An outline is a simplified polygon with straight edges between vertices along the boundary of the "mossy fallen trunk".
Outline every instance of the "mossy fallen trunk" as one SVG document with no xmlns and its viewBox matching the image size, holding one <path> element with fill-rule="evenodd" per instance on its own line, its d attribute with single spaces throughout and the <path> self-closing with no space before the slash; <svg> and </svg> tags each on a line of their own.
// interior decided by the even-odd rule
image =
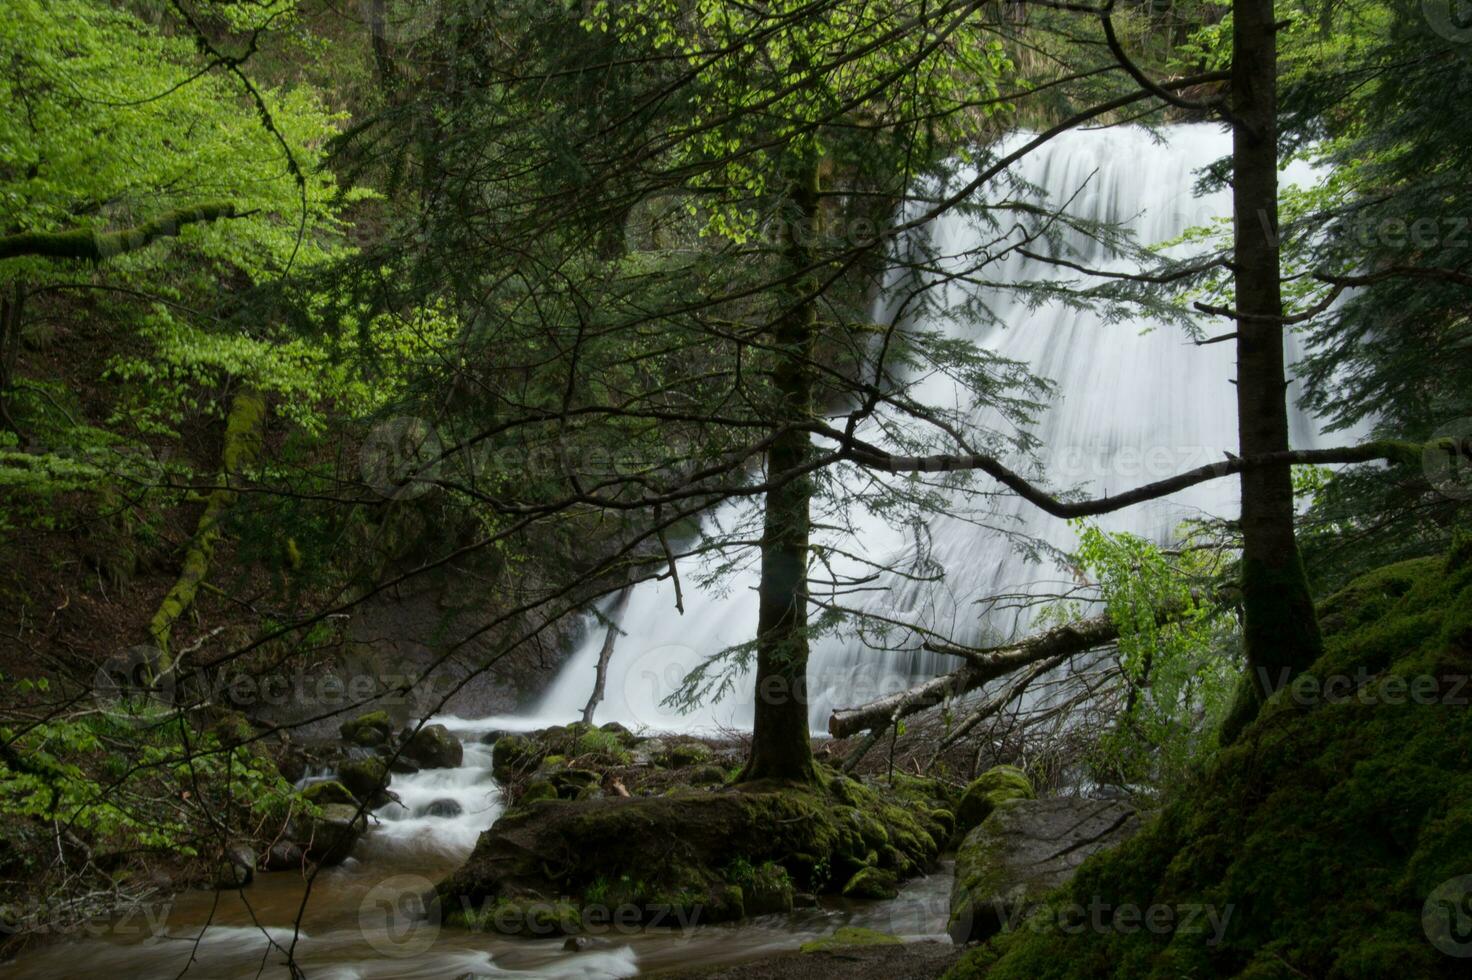
<svg viewBox="0 0 1472 980">
<path fill-rule="evenodd" d="M 222 521 L 236 499 L 242 471 L 253 463 L 259 455 L 267 408 L 264 394 L 246 388 L 233 397 L 226 424 L 219 486 L 210 493 L 194 534 L 186 548 L 179 575 L 149 623 L 149 634 L 160 653 L 157 669 L 166 670 L 172 662 L 170 647 L 173 626 L 192 606 L 199 588 L 208 574 L 214 549 L 220 537 Z"/>
</svg>

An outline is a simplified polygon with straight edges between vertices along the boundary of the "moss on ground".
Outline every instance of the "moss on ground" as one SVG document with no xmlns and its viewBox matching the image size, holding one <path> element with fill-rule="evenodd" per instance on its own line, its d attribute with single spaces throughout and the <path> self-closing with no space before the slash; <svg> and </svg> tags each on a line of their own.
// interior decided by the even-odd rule
<svg viewBox="0 0 1472 980">
<path fill-rule="evenodd" d="M 901 940 L 894 936 L 871 929 L 860 927 L 845 926 L 838 929 L 831 935 L 802 944 L 800 948 L 801 953 L 808 954 L 856 946 L 901 945 Z"/>
<path fill-rule="evenodd" d="M 1445 882 L 1472 873 L 1472 684 L 1472 548 L 1463 543 L 1447 557 L 1402 562 L 1362 577 L 1321 604 L 1325 651 L 1303 678 L 1271 695 L 1256 720 L 1138 836 L 1117 850 L 1098 854 L 1025 925 L 973 951 L 947 975 L 948 980 L 1048 980 L 1052 978 L 1329 978 L 1341 980 L 1464 975 L 1467 959 L 1448 956 L 1429 939 L 1422 907 L 1436 911 L 1434 891 Z M 1153 929 L 1139 919 L 1159 908 Z M 1206 909 L 1216 913 L 1219 929 L 1206 920 Z"/>
</svg>

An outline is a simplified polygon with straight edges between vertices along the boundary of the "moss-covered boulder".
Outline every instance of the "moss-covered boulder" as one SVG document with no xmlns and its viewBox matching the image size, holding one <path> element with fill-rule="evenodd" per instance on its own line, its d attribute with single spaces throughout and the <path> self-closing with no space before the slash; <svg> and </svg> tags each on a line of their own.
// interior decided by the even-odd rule
<svg viewBox="0 0 1472 980">
<path fill-rule="evenodd" d="M 1086 861 L 1069 885 L 1053 894 L 1028 924 L 971 953 L 948 975 L 954 980 L 1072 980 L 1086 978 L 1326 978 L 1364 980 L 1466 976 L 1465 875 L 1472 873 L 1472 617 L 1472 566 L 1462 545 L 1452 556 L 1403 562 L 1363 577 L 1320 605 L 1326 652 L 1298 683 L 1274 692 L 1253 721 L 1129 843 Z"/>
<path fill-rule="evenodd" d="M 481 836 L 467 863 L 437 887 L 436 893 L 447 922 L 532 934 L 549 923 L 561 930 L 571 922 L 552 906 L 570 901 L 582 922 L 612 912 L 648 923 L 705 923 L 791 909 L 797 891 L 838 893 L 858 871 L 870 870 L 867 881 L 889 886 L 864 891 L 864 896 L 892 893 L 901 871 L 878 867 L 884 858 L 864 838 L 881 839 L 901 857 L 907 874 L 931 866 L 939 851 L 930 823 L 877 788 L 856 783 L 848 789 L 858 805 L 843 812 L 824 787 L 754 784 L 716 790 L 690 788 L 662 796 L 523 800 Z M 533 905 L 545 913 L 530 927 L 522 928 Z"/>
<path fill-rule="evenodd" d="M 389 800 L 386 791 L 392 777 L 384 760 L 375 755 L 346 760 L 338 767 L 338 780 L 356 799 L 368 801 L 370 807 L 376 808 Z"/>
<path fill-rule="evenodd" d="M 357 807 L 359 801 L 349 789 L 337 780 L 325 780 L 313 783 L 302 789 L 300 795 L 309 802 L 319 806 L 335 803 Z"/>
<path fill-rule="evenodd" d="M 526 736 L 513 734 L 503 736 L 495 742 L 492 751 L 493 774 L 497 780 L 505 782 L 517 776 L 534 772 L 549 752 L 542 744 Z"/>
<path fill-rule="evenodd" d="M 342 738 L 349 743 L 365 747 L 375 747 L 390 741 L 393 729 L 393 725 L 386 712 L 380 710 L 367 713 L 351 720 L 343 722 L 339 728 Z"/>
<path fill-rule="evenodd" d="M 853 874 L 843 888 L 841 893 L 845 898 L 868 899 L 893 899 L 898 893 L 898 882 L 894 873 L 877 867 L 866 867 Z"/>
<path fill-rule="evenodd" d="M 1099 801 L 1074 797 L 1039 800 L 1015 799 L 1000 804 L 983 822 L 968 833 L 956 856 L 956 874 L 951 894 L 948 930 L 957 943 L 986 939 L 1022 918 L 1054 889 L 1068 881 L 1086 858 L 1105 848 L 1117 846 L 1136 832 L 1140 824 L 1134 810 L 1122 801 Z"/>
<path fill-rule="evenodd" d="M 443 724 L 430 724 L 409 735 L 401 749 L 401 756 L 420 769 L 455 768 L 462 765 L 464 754 L 463 744 Z"/>
<path fill-rule="evenodd" d="M 355 806 L 337 803 L 332 803 L 321 807 L 318 814 L 305 816 L 301 821 L 300 829 L 305 856 L 316 863 L 326 866 L 338 864 L 345 859 L 358 839 L 367 830 L 367 819 Z"/>
<path fill-rule="evenodd" d="M 954 833 L 963 836 L 981 823 L 1000 805 L 1011 800 L 1035 798 L 1034 788 L 1024 772 L 1015 766 L 999 765 L 983 773 L 967 786 L 955 814 Z"/>
</svg>

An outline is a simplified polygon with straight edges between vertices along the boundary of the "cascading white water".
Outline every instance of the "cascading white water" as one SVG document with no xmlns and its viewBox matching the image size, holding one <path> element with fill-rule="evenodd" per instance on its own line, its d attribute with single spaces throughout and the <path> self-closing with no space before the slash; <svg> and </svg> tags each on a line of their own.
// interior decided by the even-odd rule
<svg viewBox="0 0 1472 980">
<path fill-rule="evenodd" d="M 1035 425 L 1045 477 L 1053 486 L 1106 495 L 1220 459 L 1237 446 L 1231 344 L 1195 345 L 1178 328 L 1147 321 L 1108 324 L 1096 314 L 1051 302 L 1031 310 L 1020 293 L 998 290 L 985 298 L 1001 325 L 945 322 L 934 326 L 1027 365 L 1056 384 L 1055 396 Z M 845 604 L 945 633 L 960 643 L 1011 638 L 1026 629 L 1033 611 L 1017 605 L 978 607 L 989 596 L 1057 591 L 1058 568 L 1024 557 L 1001 529 L 1020 532 L 1067 551 L 1075 542 L 1072 528 L 1010 495 L 1001 498 L 960 492 L 951 495 L 950 511 L 928 521 L 931 555 L 947 570 L 943 584 L 884 574 Z M 1134 126 L 1075 133 L 1055 139 L 1016 164 L 1017 174 L 1077 218 L 1128 224 L 1141 244 L 1161 243 L 1230 215 L 1230 194 L 1193 195 L 1197 171 L 1230 152 L 1230 136 L 1216 126 L 1172 126 L 1164 144 Z M 619 621 L 621 629 L 597 719 L 662 730 L 750 727 L 752 685 L 737 681 L 729 695 L 685 714 L 662 703 L 690 668 L 715 652 L 753 637 L 757 618 L 755 557 L 719 591 L 693 589 L 685 569 L 684 616 L 676 614 L 672 582 L 636 586 Z M 831 708 L 893 691 L 955 665 L 921 650 L 913 637 L 897 651 L 875 652 L 850 634 L 816 639 L 810 663 L 811 722 L 821 731 Z M 1236 480 L 1223 478 L 1105 517 L 1101 525 L 1163 541 L 1189 516 L 1234 517 L 1238 504 Z M 590 625 L 586 638 L 533 712 L 545 724 L 577 718 L 591 691 L 603 630 Z M 913 553 L 915 542 L 879 515 L 854 513 L 855 535 L 836 543 L 879 564 L 900 563 Z M 986 269 L 987 279 L 1001 283 L 1082 278 L 1079 273 L 1012 253 Z M 981 233 L 967 219 L 949 215 L 927 229 L 933 246 L 943 255 L 961 256 L 981 244 Z M 1083 234 L 1072 234 L 1066 257 L 1086 267 L 1122 271 L 1131 267 Z M 944 376 L 920 379 L 913 396 L 927 404 L 970 409 L 970 398 Z M 1294 412 L 1291 437 L 1297 449 L 1316 446 L 1319 433 L 1311 418 Z M 752 503 L 743 501 L 717 511 L 710 520 L 730 525 Z M 993 409 L 969 412 L 975 428 L 1002 426 Z M 1308 167 L 1296 164 L 1284 175 L 1290 183 L 1311 184 L 1316 177 Z M 836 562 L 841 573 L 864 574 L 861 562 Z"/>
</svg>

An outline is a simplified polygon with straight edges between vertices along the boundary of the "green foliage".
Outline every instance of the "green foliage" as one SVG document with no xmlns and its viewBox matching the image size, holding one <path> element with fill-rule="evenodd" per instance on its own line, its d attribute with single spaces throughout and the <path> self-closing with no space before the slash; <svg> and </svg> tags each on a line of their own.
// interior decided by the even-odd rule
<svg viewBox="0 0 1472 980">
<path fill-rule="evenodd" d="M 168 851 L 192 857 L 208 847 L 219 823 L 245 829 L 267 816 L 284 817 L 296 796 L 269 761 L 233 741 L 224 745 L 215 731 L 195 731 L 184 715 L 146 699 L 109 702 L 105 711 L 56 718 L 36 724 L 0 728 L 0 739 L 7 747 L 0 761 L 0 821 L 42 820 L 62 826 L 88 840 L 95 854 L 125 854 L 138 851 Z M 44 680 L 18 683 L 10 696 L 45 687 Z"/>
<path fill-rule="evenodd" d="M 1312 976 L 1367 980 L 1388 976 L 1460 977 L 1464 962 L 1440 951 L 1429 940 L 1421 910 L 1440 885 L 1466 874 L 1472 835 L 1472 777 L 1463 762 L 1472 748 L 1463 681 L 1472 671 L 1472 571 L 1465 550 L 1398 564 L 1362 577 L 1320 606 L 1327 651 L 1299 683 L 1270 697 L 1258 719 L 1132 841 L 1087 860 L 1072 883 L 1054 894 L 1044 914 L 964 960 L 949 978 L 1056 980 L 1067 978 L 1176 978 Z M 1161 904 L 1173 910 L 1172 928 L 1152 931 L 1113 916 L 1127 905 L 1142 910 Z M 1069 920 L 1069 904 L 1105 909 L 1097 927 Z M 1219 931 L 1197 913 L 1187 928 L 1184 910 L 1209 908 L 1227 920 Z"/>
<path fill-rule="evenodd" d="M 1096 581 L 1110 617 L 1119 630 L 1116 658 L 1126 689 L 1118 717 L 1096 746 L 1092 765 L 1105 778 L 1125 784 L 1167 784 L 1188 772 L 1213 748 L 1212 738 L 1240 674 L 1239 662 L 1219 632 L 1213 606 L 1202 593 L 1220 572 L 1212 550 L 1192 550 L 1190 538 L 1181 553 L 1169 557 L 1148 541 L 1128 533 L 1108 533 L 1093 523 L 1075 522 L 1081 533 L 1075 563 Z"/>
</svg>

